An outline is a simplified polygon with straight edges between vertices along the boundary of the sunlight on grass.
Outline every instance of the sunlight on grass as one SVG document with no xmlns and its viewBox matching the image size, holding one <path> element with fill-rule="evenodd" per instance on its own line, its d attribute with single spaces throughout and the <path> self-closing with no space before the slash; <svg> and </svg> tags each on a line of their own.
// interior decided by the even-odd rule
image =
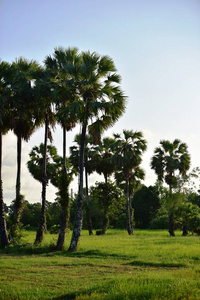
<svg viewBox="0 0 200 300">
<path fill-rule="evenodd" d="M 27 232 L 23 239 L 24 247 L 8 247 L 5 251 L 1 250 L 0 263 L 0 286 L 1 294 L 0 299 L 116 299 L 200 299 L 200 239 L 196 236 L 183 237 L 178 233 L 175 238 L 170 238 L 166 231 L 152 231 L 136 230 L 134 236 L 128 236 L 127 232 L 122 230 L 109 230 L 106 236 L 89 236 L 87 231 L 83 231 L 78 250 L 74 253 L 67 253 L 67 249 L 71 238 L 71 233 L 67 235 L 64 251 L 52 252 L 48 245 L 56 242 L 57 236 L 46 234 L 42 245 L 37 247 L 32 246 L 35 236 L 35 232 Z"/>
</svg>

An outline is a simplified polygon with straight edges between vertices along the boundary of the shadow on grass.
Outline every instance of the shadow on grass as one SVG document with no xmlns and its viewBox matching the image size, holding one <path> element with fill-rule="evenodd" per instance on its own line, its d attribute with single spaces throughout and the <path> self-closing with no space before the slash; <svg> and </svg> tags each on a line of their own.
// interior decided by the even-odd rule
<svg viewBox="0 0 200 300">
<path fill-rule="evenodd" d="M 62 295 L 62 296 L 51 298 L 53 300 L 65 300 L 63 299 L 69 300 L 76 299 L 78 295 L 79 296 L 82 295 L 87 296 L 85 295 L 90 296 L 91 296 L 92 291 L 89 293 L 85 291 L 81 291 L 83 292 L 75 292 Z"/>
<path fill-rule="evenodd" d="M 30 246 L 24 245 L 19 245 L 15 246 L 11 245 L 2 249 L 1 247 L 0 252 L 1 255 L 4 254 L 12 256 L 19 256 L 19 255 L 23 256 L 30 255 L 51 254 L 56 253 L 55 250 L 56 252 L 55 246 L 40 246 L 28 245 Z"/>
<path fill-rule="evenodd" d="M 78 296 L 88 296 L 88 300 L 92 295 L 94 293 L 98 295 L 98 298 L 99 299 L 104 299 L 105 294 L 107 296 L 109 289 L 110 291 L 115 281 L 113 280 L 109 280 L 109 281 L 100 286 L 94 286 L 89 288 L 79 290 L 79 291 L 67 293 L 63 295 L 56 297 L 50 298 L 53 300 L 65 300 L 63 299 L 70 300 L 77 299 Z M 102 297 L 100 298 L 99 298 L 101 295 Z M 104 295 L 103 297 L 102 295 L 102 294 Z"/>
<path fill-rule="evenodd" d="M 95 258 L 100 259 L 104 258 L 106 259 L 113 258 L 125 260 L 135 259 L 137 257 L 133 255 L 129 256 L 121 254 L 109 253 L 103 252 L 99 250 L 90 250 L 82 252 L 83 251 L 69 252 L 67 250 L 59 251 L 56 250 L 55 246 L 46 246 L 48 247 L 40 246 L 23 246 L 23 245 L 19 247 L 9 246 L 5 248 L 0 250 L 0 255 L 19 256 L 43 255 L 51 257 L 62 256 L 62 257 L 87 258 Z"/>
<path fill-rule="evenodd" d="M 37 247 L 33 246 L 31 247 L 22 247 L 18 248 L 14 247 L 6 249 L 0 251 L 0 254 L 6 254 L 11 256 L 15 256 L 40 255 L 42 254 L 46 256 L 53 257 L 59 256 L 66 257 L 83 258 L 90 259 L 88 258 L 94 259 L 92 258 L 100 259 L 104 258 L 106 259 L 113 258 L 120 259 L 126 261 L 132 259 L 136 259 L 137 257 L 133 255 L 129 256 L 121 254 L 109 253 L 103 252 L 99 250 L 90 250 L 83 252 L 69 252 L 65 250 L 66 251 L 55 251 L 55 248 L 51 247 Z M 175 263 L 162 263 L 150 262 L 134 260 L 134 261 L 126 263 L 125 262 L 124 265 L 131 266 L 146 267 L 157 268 L 179 268 L 186 267 L 186 265 L 185 264 Z M 70 298 L 68 299 L 72 299 L 74 298 Z"/>
<path fill-rule="evenodd" d="M 181 268 L 186 266 L 184 264 L 172 263 L 158 263 L 152 262 L 138 261 L 135 261 L 131 262 L 124 265 L 135 266 L 145 267 L 160 268 Z"/>
</svg>

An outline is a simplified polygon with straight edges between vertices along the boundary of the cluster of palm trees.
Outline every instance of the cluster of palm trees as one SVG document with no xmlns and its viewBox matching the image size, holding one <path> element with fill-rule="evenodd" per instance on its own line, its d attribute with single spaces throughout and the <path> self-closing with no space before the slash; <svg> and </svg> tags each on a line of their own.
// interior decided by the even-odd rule
<svg viewBox="0 0 200 300">
<path fill-rule="evenodd" d="M 85 172 L 86 194 L 86 210 L 89 214 L 88 197 L 88 181 L 87 176 L 95 171 L 104 177 L 104 183 L 98 183 L 97 188 L 103 191 L 104 211 L 104 221 L 102 231 L 97 234 L 104 234 L 107 228 L 108 222 L 108 217 L 107 217 L 109 201 L 109 193 L 115 190 L 115 186 L 110 180 L 113 173 L 117 185 L 126 196 L 126 210 L 127 230 L 129 235 L 133 235 L 133 212 L 131 202 L 134 193 L 141 185 L 141 181 L 145 176 L 145 172 L 140 166 L 142 160 L 142 156 L 147 147 L 147 143 L 141 131 L 123 130 L 123 134 L 113 134 L 113 137 L 105 137 L 100 141 L 98 145 L 93 145 L 91 137 L 87 136 L 85 147 Z M 187 145 L 176 138 L 173 142 L 166 140 L 160 140 L 160 146 L 156 148 L 150 162 L 151 167 L 155 172 L 158 178 L 158 181 L 166 183 L 169 187 L 168 192 L 168 198 L 169 230 L 170 235 L 174 236 L 175 225 L 174 214 L 177 209 L 177 192 L 181 186 L 179 180 L 187 180 L 186 174 L 190 167 L 191 159 L 189 154 Z M 70 147 L 71 154 L 70 159 L 75 169 L 78 167 L 78 148 L 80 140 L 80 136 L 75 137 L 76 146 Z M 90 215 L 87 216 L 89 228 L 88 228 L 91 233 Z M 114 194 L 113 199 L 117 197 L 117 193 Z"/>
<path fill-rule="evenodd" d="M 146 150 L 147 144 L 140 131 L 124 130 L 122 135 L 116 134 L 109 138 L 101 138 L 103 132 L 115 123 L 125 111 L 126 99 L 120 87 L 120 76 L 116 73 L 116 69 L 112 59 L 106 56 L 100 56 L 96 53 L 81 52 L 76 48 L 56 48 L 53 55 L 47 56 L 42 66 L 35 62 L 20 58 L 11 64 L 1 61 L 0 66 L 0 176 L 0 225 L 1 243 L 4 247 L 9 244 L 4 213 L 2 173 L 2 135 L 12 130 L 17 137 L 17 160 L 16 197 L 14 201 L 14 210 L 10 235 L 13 239 L 17 234 L 19 227 L 24 198 L 20 191 L 22 139 L 28 141 L 34 131 L 39 127 L 44 125 L 44 142 L 39 149 L 33 149 L 31 158 L 32 163 L 28 164 L 29 169 L 35 178 L 42 183 L 42 203 L 40 224 L 36 235 L 35 244 L 41 243 L 45 230 L 46 190 L 49 178 L 49 169 L 52 164 L 47 164 L 49 156 L 54 156 L 54 162 L 52 166 L 54 173 L 50 180 L 58 189 L 58 194 L 62 209 L 61 214 L 60 232 L 57 244 L 57 249 L 62 249 L 69 216 L 69 186 L 74 170 L 79 173 L 79 186 L 77 200 L 77 208 L 69 251 L 75 251 L 81 234 L 83 211 L 83 194 L 84 168 L 85 172 L 87 214 L 90 234 L 92 234 L 88 201 L 88 174 L 94 171 L 104 176 L 104 188 L 109 192 L 110 177 L 114 173 L 117 184 L 126 194 L 127 231 L 131 236 L 133 232 L 133 213 L 131 205 L 131 198 L 139 183 L 144 177 L 144 172 L 140 167 L 143 152 Z M 172 143 L 165 141 L 161 142 L 161 148 L 156 148 L 151 164 L 157 175 L 159 180 L 164 180 L 169 185 L 170 193 L 176 184 L 176 177 L 178 170 L 181 176 L 189 169 L 190 159 L 186 145 L 177 140 Z M 48 139 L 52 141 L 51 129 L 55 126 L 56 122 L 61 125 L 63 132 L 63 154 L 60 158 L 55 151 L 48 147 Z M 71 159 L 74 169 L 70 167 L 66 154 L 66 133 L 79 124 L 81 134 L 75 138 L 76 146 L 71 147 Z M 107 218 L 105 209 L 105 222 L 101 233 L 105 233 L 107 226 Z M 170 232 L 173 236 L 173 207 L 170 217 L 172 219 Z M 37 152 L 43 153 L 38 159 Z"/>
<path fill-rule="evenodd" d="M 130 130 L 124 130 L 122 135 L 114 134 L 113 137 L 105 137 L 101 139 L 97 145 L 94 144 L 92 136 L 85 135 L 84 152 L 85 186 L 84 198 L 85 197 L 86 214 L 89 233 L 92 236 L 92 225 L 90 213 L 89 198 L 88 175 L 94 172 L 103 175 L 105 181 L 97 184 L 96 189 L 100 192 L 102 200 L 104 213 L 103 228 L 96 234 L 105 234 L 108 224 L 110 207 L 114 201 L 116 208 L 122 202 L 123 194 L 126 194 L 127 231 L 131 236 L 133 233 L 133 213 L 131 205 L 131 198 L 133 193 L 140 181 L 144 176 L 144 172 L 140 167 L 141 157 L 146 148 L 146 142 L 141 132 L 134 132 Z M 74 174 L 79 173 L 80 169 L 79 163 L 81 135 L 75 135 L 74 146 L 70 147 L 70 158 L 66 159 L 67 171 L 63 182 L 66 189 L 63 189 L 63 184 L 58 183 L 63 180 L 63 174 L 61 166 L 61 157 L 58 155 L 55 147 L 51 145 L 47 145 L 47 154 L 46 158 L 47 164 L 47 176 L 53 185 L 58 188 L 58 195 L 57 199 L 62 206 L 61 216 L 60 233 L 57 244 L 57 249 L 62 249 L 63 245 L 66 228 L 69 223 L 69 211 L 70 205 L 69 201 L 68 188 Z M 42 182 L 42 167 L 44 143 L 38 147 L 34 147 L 29 155 L 28 168 L 34 178 Z M 112 174 L 115 177 L 117 185 L 111 181 Z M 59 240 L 62 232 L 62 243 Z M 65 192 L 67 197 L 63 197 Z"/>
<path fill-rule="evenodd" d="M 46 169 L 46 163 L 47 141 L 52 139 L 51 128 L 57 122 L 63 127 L 63 163 L 62 167 L 63 175 L 63 189 L 65 189 L 67 176 L 66 159 L 66 132 L 70 130 L 78 124 L 81 126 L 81 132 L 79 156 L 79 186 L 76 217 L 75 216 L 74 228 L 70 248 L 71 252 L 75 250 L 80 236 L 82 224 L 83 188 L 84 152 L 85 138 L 87 131 L 91 136 L 95 144 L 100 141 L 101 133 L 115 123 L 125 110 L 126 99 L 120 87 L 120 77 L 117 73 L 113 60 L 107 56 L 100 56 L 96 53 L 84 52 L 79 52 L 77 48 L 70 48 L 66 49 L 56 48 L 52 56 L 47 57 L 44 62 L 44 66 L 38 65 L 35 61 L 31 61 L 21 58 L 11 64 L 1 61 L 0 66 L 0 118 L 1 148 L 2 146 L 2 135 L 11 129 L 17 136 L 17 171 L 15 209 L 11 234 L 14 237 L 18 229 L 24 198 L 21 194 L 20 186 L 21 164 L 21 145 L 22 139 L 27 141 L 36 128 L 45 124 L 44 143 L 41 180 L 42 182 L 42 203 L 41 220 L 39 228 L 37 232 L 35 243 L 40 243 L 42 239 L 45 228 L 45 212 L 46 188 L 48 181 Z M 6 231 L 6 227 L 3 209 L 3 204 L 2 179 L 1 182 L 1 217 L 0 221 L 1 229 L 1 244 L 6 246 L 9 242 Z M 67 198 L 62 201 L 67 203 L 68 193 L 62 193 Z M 2 164 L 2 150 L 1 152 L 1 166 Z"/>
<path fill-rule="evenodd" d="M 88 135 L 87 139 L 87 143 L 85 146 L 85 159 L 84 163 L 85 167 L 86 203 L 86 208 L 88 224 L 91 224 L 89 215 L 88 194 L 88 174 L 89 174 L 95 171 L 104 177 L 104 182 L 99 185 L 104 191 L 104 222 L 102 231 L 98 233 L 104 234 L 106 232 L 108 223 L 108 206 L 110 194 L 109 189 L 114 191 L 114 185 L 110 182 L 112 174 L 114 175 L 117 185 L 126 195 L 126 205 L 127 227 L 127 231 L 131 236 L 133 233 L 133 213 L 131 205 L 131 198 L 137 186 L 144 177 L 144 172 L 140 167 L 143 152 L 146 150 L 147 143 L 142 134 L 142 132 L 134 132 L 131 130 L 123 130 L 123 134 L 113 134 L 113 137 L 105 137 L 100 141 L 98 145 L 93 145 L 92 140 Z M 71 155 L 70 158 L 74 167 L 76 168 L 78 156 L 77 157 L 80 136 L 76 136 L 75 141 L 77 141 L 77 145 L 70 148 Z M 89 225 L 89 232 L 91 232 L 91 225 Z"/>
</svg>

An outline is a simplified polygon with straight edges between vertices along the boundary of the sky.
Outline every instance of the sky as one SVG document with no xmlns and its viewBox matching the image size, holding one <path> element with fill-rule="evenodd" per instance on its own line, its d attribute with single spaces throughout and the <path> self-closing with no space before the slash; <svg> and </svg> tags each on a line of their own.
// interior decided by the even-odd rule
<svg viewBox="0 0 200 300">
<path fill-rule="evenodd" d="M 166 1 L 156 0 L 76 0 L 72 1 L 66 0 L 33 0 L 0 0 L 0 60 L 11 62 L 22 56 L 27 59 L 33 59 L 42 64 L 46 56 L 53 54 L 55 48 L 61 46 L 65 48 L 76 47 L 81 51 L 94 51 L 101 55 L 108 55 L 113 59 L 119 74 L 122 78 L 122 89 L 128 98 L 126 111 L 114 126 L 105 132 L 104 136 L 110 136 L 114 133 L 122 133 L 123 129 L 129 129 L 142 131 L 149 147 L 143 156 L 142 166 L 146 174 L 144 182 L 148 186 L 154 184 L 156 180 L 155 172 L 150 168 L 150 161 L 154 151 L 162 139 L 172 141 L 177 138 L 188 145 L 188 150 L 191 156 L 191 168 L 199 166 L 200 132 L 200 120 L 199 116 L 200 106 L 200 0 L 170 0 Z M 16 137 L 10 131 L 3 139 L 3 180 L 4 200 L 8 205 L 15 197 L 16 167 Z M 32 147 L 44 141 L 44 127 L 35 132 L 28 143 L 23 142 L 21 192 L 29 202 L 41 202 L 41 185 L 30 176 L 26 164 Z M 58 125 L 53 134 L 54 144 L 62 156 L 62 132 Z M 49 184 L 47 191 L 47 201 L 54 201 L 56 189 Z M 67 137 L 68 146 L 72 145 L 75 134 L 81 129 L 77 126 Z M 89 179 L 90 186 L 102 178 L 93 173 Z M 75 193 L 77 190 L 77 178 L 70 187 Z"/>
</svg>

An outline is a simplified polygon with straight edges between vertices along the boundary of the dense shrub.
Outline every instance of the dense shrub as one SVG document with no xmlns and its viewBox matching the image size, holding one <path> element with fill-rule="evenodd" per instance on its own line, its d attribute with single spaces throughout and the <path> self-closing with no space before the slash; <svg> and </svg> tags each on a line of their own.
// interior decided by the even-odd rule
<svg viewBox="0 0 200 300">
<path fill-rule="evenodd" d="M 150 221 L 150 223 L 149 228 L 152 229 L 168 229 L 169 225 L 169 217 L 165 215 L 166 216 L 161 216 Z"/>
<path fill-rule="evenodd" d="M 157 187 L 149 186 L 151 187 L 142 186 L 139 190 L 134 193 L 132 200 L 132 206 L 134 210 L 134 217 L 136 228 L 142 228 L 140 229 L 148 228 L 151 220 L 154 219 L 157 211 L 160 207 L 160 203 L 159 198 Z"/>
</svg>

